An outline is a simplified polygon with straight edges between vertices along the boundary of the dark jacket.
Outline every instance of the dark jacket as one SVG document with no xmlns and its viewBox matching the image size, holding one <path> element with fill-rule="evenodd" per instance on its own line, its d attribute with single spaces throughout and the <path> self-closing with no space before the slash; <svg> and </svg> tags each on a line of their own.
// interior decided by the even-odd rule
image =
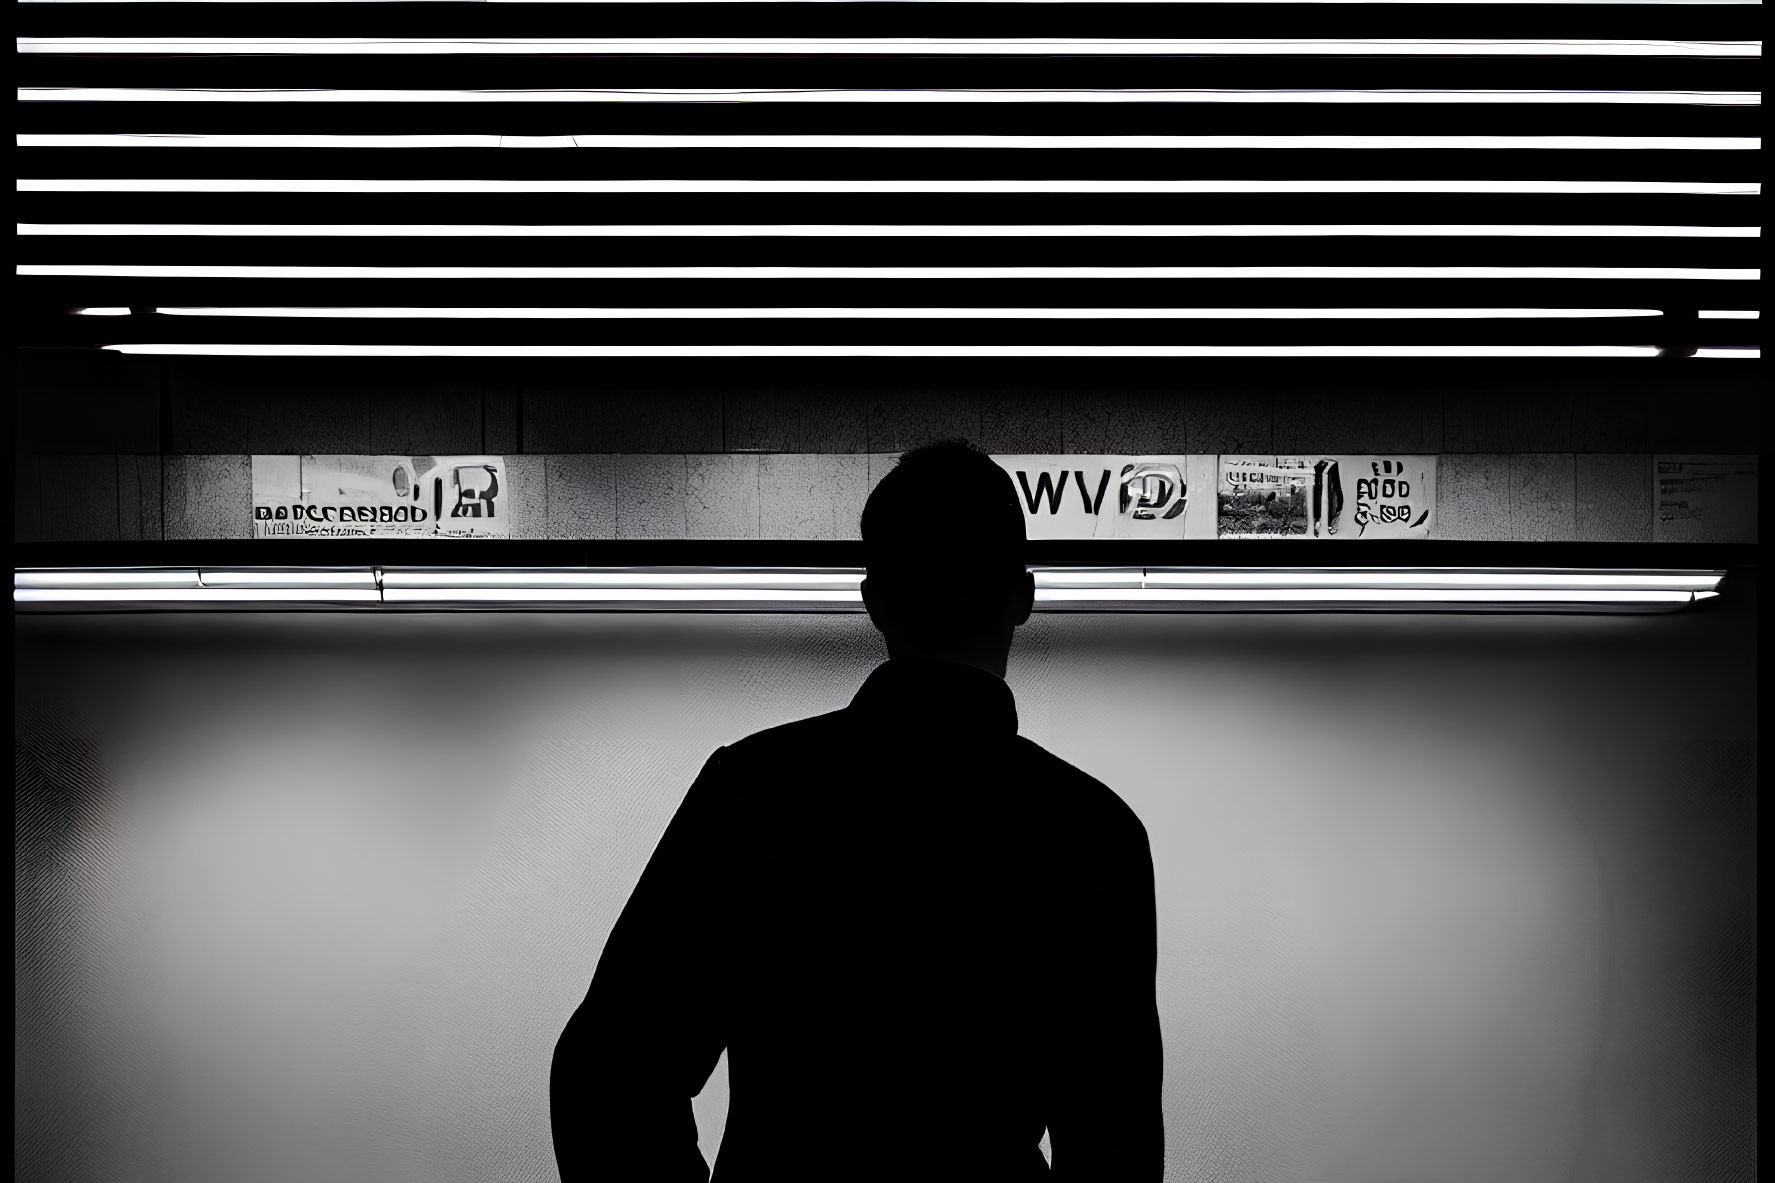
<svg viewBox="0 0 1775 1183">
<path fill-rule="evenodd" d="M 960 663 L 888 661 L 873 671 L 848 708 L 759 732 L 714 752 L 687 794 L 608 940 L 589 990 L 558 1043 L 551 1078 L 552 1129 L 563 1181 L 705 1181 L 691 1102 L 727 1049 L 731 1106 L 714 1173 L 716 1183 L 867 1180 L 1158 1180 L 1162 1177 L 1161 1042 L 1155 1003 L 1156 929 L 1152 860 L 1143 824 L 1112 790 L 1018 734 L 1014 697 L 1002 678 Z M 1052 1176 L 1037 1143 L 1050 1130 Z"/>
</svg>

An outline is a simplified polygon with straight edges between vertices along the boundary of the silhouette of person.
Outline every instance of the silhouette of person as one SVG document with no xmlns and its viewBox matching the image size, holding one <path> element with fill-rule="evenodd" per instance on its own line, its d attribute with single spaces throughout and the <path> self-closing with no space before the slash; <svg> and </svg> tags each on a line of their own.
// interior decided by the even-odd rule
<svg viewBox="0 0 1775 1183">
<path fill-rule="evenodd" d="M 1035 585 L 1023 562 L 1024 521 L 1009 474 L 966 442 L 952 441 L 907 452 L 870 495 L 862 517 L 865 604 L 889 651 L 846 708 L 758 732 L 715 751 L 686 794 L 611 934 L 585 998 L 558 1041 L 551 1073 L 552 1136 L 563 1181 L 707 1181 L 691 1102 L 727 1050 L 731 1104 L 714 1171 L 715 1183 L 875 1180 L 1157 1180 L 1162 1176 L 1161 1041 L 1155 1002 L 1156 929 L 1153 867 L 1145 827 L 1111 789 L 1019 735 L 1015 699 L 1003 679 L 1014 629 L 1030 616 Z M 1051 1170 L 1038 1143 L 1049 1131 Z"/>
</svg>

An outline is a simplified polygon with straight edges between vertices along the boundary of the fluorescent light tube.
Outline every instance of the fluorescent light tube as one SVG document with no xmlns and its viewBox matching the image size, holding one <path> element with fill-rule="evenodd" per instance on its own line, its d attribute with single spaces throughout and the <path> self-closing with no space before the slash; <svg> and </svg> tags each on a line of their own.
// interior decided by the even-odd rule
<svg viewBox="0 0 1775 1183">
<path fill-rule="evenodd" d="M 374 590 L 352 589 L 246 588 L 84 588 L 31 589 L 15 588 L 15 603 L 80 603 L 141 604 L 149 606 L 161 603 L 176 604 L 222 605 L 234 603 L 266 604 L 379 603 L 380 595 Z"/>
<path fill-rule="evenodd" d="M 20 53 L 128 54 L 580 54 L 818 54 L 1173 55 L 1423 55 L 1760 57 L 1760 41 L 1612 39 L 1536 40 L 1379 38 L 1355 40 L 1323 39 L 887 38 L 506 38 L 458 39 L 443 38 L 203 37 L 20 37 L 16 41 Z"/>
<path fill-rule="evenodd" d="M 243 605 L 265 608 L 338 604 L 536 606 L 636 607 L 643 610 L 860 611 L 863 607 L 859 592 L 839 590 L 638 588 L 441 588 L 384 590 L 216 589 L 15 589 L 15 604 L 125 607 L 169 605 L 208 607 Z M 1210 608 L 1365 609 L 1396 610 L 1442 606 L 1460 609 L 1511 608 L 1549 611 L 1568 610 L 1675 609 L 1711 593 L 1659 590 L 1541 590 L 1352 588 L 1346 589 L 1263 589 L 1037 588 L 1037 609 L 1105 611 L 1145 610 L 1182 611 Z"/>
<path fill-rule="evenodd" d="M 15 605 L 101 610 L 164 606 L 274 608 L 381 604 L 390 607 L 562 608 L 718 611 L 860 611 L 862 569 L 516 569 L 266 569 L 202 572 L 143 569 L 15 571 Z M 1319 568 L 1305 569 L 1066 568 L 1033 569 L 1038 609 L 1059 611 L 1326 610 L 1442 610 L 1617 611 L 1670 610 L 1718 593 L 1721 571 L 1633 571 Z"/>
<path fill-rule="evenodd" d="M 1036 589 L 1057 589 L 1062 590 L 1082 588 L 1099 589 L 1136 589 L 1143 586 L 1143 573 L 1141 568 L 1126 569 L 1108 568 L 1099 569 L 1079 568 L 1032 569 Z"/>
<path fill-rule="evenodd" d="M 499 588 L 479 587 L 383 588 L 384 603 L 393 604 L 485 603 L 496 604 L 531 604 L 564 603 L 660 606 L 691 606 L 720 610 L 863 610 L 860 591 L 774 588 Z"/>
<path fill-rule="evenodd" d="M 603 308 L 496 308 L 368 306 L 364 307 L 157 307 L 153 312 L 168 316 L 309 319 L 737 319 L 1190 319 L 1425 320 L 1605 318 L 1656 317 L 1663 315 L 1658 309 L 1562 308 L 1094 308 L 782 307 L 664 308 L 617 307 Z"/>
<path fill-rule="evenodd" d="M 408 224 L 94 223 L 19 223 L 15 231 L 21 236 L 64 236 L 372 237 L 380 239 L 414 237 L 568 237 L 591 238 L 661 237 L 672 238 L 731 237 L 953 237 L 974 238 L 1027 237 L 1560 237 L 1760 238 L 1760 226 L 1697 225 L 1373 224 L 818 224 L 789 223 L 710 224 L 698 223 L 545 225 L 502 224 L 470 225 Z"/>
<path fill-rule="evenodd" d="M 285 589 L 353 589 L 374 591 L 377 587 L 375 573 L 368 571 L 345 571 L 261 570 L 257 571 L 206 571 L 201 573 L 201 586 L 212 589 L 280 588 Z"/>
<path fill-rule="evenodd" d="M 195 589 L 201 586 L 198 572 L 194 570 L 119 569 L 115 570 L 37 570 L 15 571 L 15 589 L 71 589 L 114 588 L 144 590 L 167 589 Z"/>
<path fill-rule="evenodd" d="M 1446 606 L 1469 609 L 1561 605 L 1577 608 L 1676 608 L 1693 602 L 1694 592 L 1670 590 L 1551 590 L 1517 589 L 1327 588 L 1306 591 L 1286 588 L 1188 589 L 1036 589 L 1037 606 L 1052 609 L 1080 607 L 1092 610 L 1180 608 L 1186 606 L 1234 605 L 1247 607 L 1324 608 L 1372 606 L 1408 610 L 1413 607 Z"/>
<path fill-rule="evenodd" d="M 1744 347 L 1703 347 L 1697 349 L 1693 356 L 1697 358 L 1723 358 L 1760 359 L 1760 348 Z"/>
<path fill-rule="evenodd" d="M 1698 318 L 1703 319 L 1755 320 L 1760 318 L 1760 310 L 1700 310 L 1697 314 Z"/>
<path fill-rule="evenodd" d="M 1754 4 L 1762 0 L 1305 0 L 1311 3 L 1452 3 L 1469 4 L 1512 3 L 1607 4 L 1615 6 L 1655 3 L 1702 4 Z M 617 3 L 752 3 L 756 0 L 604 0 Z M 1071 3 L 1075 0 L 918 0 L 923 3 L 968 2 L 1009 3 Z M 98 3 L 102 2 L 153 3 L 167 0 L 19 0 L 23 3 Z M 480 3 L 580 3 L 584 0 L 471 0 Z M 316 0 L 247 0 L 252 3 L 295 2 L 310 3 Z M 1248 3 L 1296 3 L 1300 0 L 1244 0 Z M 1176 3 L 1180 0 L 1130 0 L 1139 3 Z M 317 0 L 329 3 L 361 3 L 367 0 Z M 237 3 L 241 0 L 197 0 L 197 2 Z M 1218 2 L 1218 0 L 1181 0 L 1181 2 Z"/>
<path fill-rule="evenodd" d="M 477 345 L 452 344 L 416 345 L 181 343 L 140 343 L 101 346 L 119 353 L 156 356 L 527 357 L 1007 357 L 1655 357 L 1661 352 L 1654 346 L 1608 345 L 1301 345 L 1297 346 L 1187 345 L 733 345 L 680 344 L 638 345 Z"/>
<path fill-rule="evenodd" d="M 536 591 L 619 591 L 649 589 L 708 592 L 728 589 L 816 591 L 855 591 L 864 575 L 863 571 L 712 571 L 694 572 L 515 570 L 495 569 L 477 570 L 384 570 L 380 584 L 384 591 L 487 590 Z"/>
<path fill-rule="evenodd" d="M 18 87 L 18 101 L 364 103 L 374 102 L 485 103 L 635 102 L 644 103 L 1001 103 L 1122 103 L 1126 102 L 1344 104 L 1635 104 L 1741 106 L 1760 106 L 1759 91 L 1433 90 L 1429 89 L 1295 90 L 1233 88 L 1021 89 L 937 89 L 859 90 L 830 88 L 718 89 L 559 89 L 393 90 L 332 89 L 44 87 Z"/>
<path fill-rule="evenodd" d="M 1303 591 L 1369 589 L 1560 591 L 1715 591 L 1722 577 L 1716 572 L 1507 571 L 1445 570 L 1429 569 L 1217 570 L 1148 568 L 1139 586 L 1149 589 L 1221 590 L 1234 588 Z"/>
<path fill-rule="evenodd" d="M 585 134 L 538 136 L 479 134 L 356 135 L 344 134 L 216 133 L 164 133 L 17 133 L 16 145 L 21 148 L 218 148 L 417 149 L 464 148 L 651 149 L 674 150 L 720 148 L 829 150 L 834 149 L 1115 149 L 1190 150 L 1260 149 L 1425 150 L 1757 150 L 1762 142 L 1756 137 L 1549 135 L 1007 135 L 635 134 Z"/>
<path fill-rule="evenodd" d="M 1633 180 L 1299 180 L 1287 179 L 1231 180 L 954 179 L 950 180 L 832 179 L 482 179 L 126 178 L 18 179 L 18 192 L 143 192 L 544 193 L 626 194 L 787 193 L 929 193 L 962 194 L 1084 193 L 1101 194 L 1143 193 L 1190 194 L 1225 193 L 1472 193 L 1698 195 L 1759 195 L 1760 182 Z"/>
<path fill-rule="evenodd" d="M 19 276 L 60 276 L 231 279 L 499 279 L 559 278 L 566 279 L 1137 279 L 1424 279 L 1757 280 L 1760 269 L 1638 266 L 1292 266 L 1155 266 L 1149 267 L 1035 266 L 1008 267 L 680 266 L 633 267 L 431 266 L 158 264 L 29 264 L 15 266 Z"/>
</svg>

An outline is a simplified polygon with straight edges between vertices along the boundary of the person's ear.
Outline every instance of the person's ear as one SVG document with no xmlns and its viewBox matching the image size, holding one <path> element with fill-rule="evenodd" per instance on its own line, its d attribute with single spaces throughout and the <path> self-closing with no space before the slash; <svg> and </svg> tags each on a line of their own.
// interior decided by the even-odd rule
<svg viewBox="0 0 1775 1183">
<path fill-rule="evenodd" d="M 885 634 L 886 626 L 876 587 L 872 584 L 869 578 L 865 577 L 860 584 L 860 592 L 867 612 L 874 626 Z"/>
<path fill-rule="evenodd" d="M 1017 587 L 1017 597 L 1013 604 L 1012 627 L 1019 627 L 1026 623 L 1033 611 L 1034 595 L 1034 578 L 1032 572 L 1026 571 Z"/>
</svg>

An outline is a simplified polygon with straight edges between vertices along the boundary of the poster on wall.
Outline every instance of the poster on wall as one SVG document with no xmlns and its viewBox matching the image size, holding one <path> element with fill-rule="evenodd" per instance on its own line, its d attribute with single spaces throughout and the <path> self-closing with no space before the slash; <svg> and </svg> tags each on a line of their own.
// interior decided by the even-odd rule
<svg viewBox="0 0 1775 1183">
<path fill-rule="evenodd" d="M 1011 476 L 1024 510 L 1028 538 L 1035 540 L 1110 538 L 1182 539 L 1214 537 L 1214 456 L 1050 455 L 1002 455 L 993 457 Z"/>
<path fill-rule="evenodd" d="M 1757 538 L 1757 457 L 1753 455 L 1722 456 L 1658 455 L 1654 457 L 1654 505 L 1653 542 L 1717 542 L 1754 543 Z"/>
<path fill-rule="evenodd" d="M 502 456 L 347 456 L 253 456 L 253 536 L 290 538 L 389 537 L 509 538 L 510 534 L 508 506 L 502 486 L 506 471 Z"/>
<path fill-rule="evenodd" d="M 1224 538 L 1295 538 L 1329 540 L 1427 538 L 1434 525 L 1436 456 L 1309 455 L 1305 456 L 1220 456 L 1217 486 L 1217 536 Z"/>
</svg>

